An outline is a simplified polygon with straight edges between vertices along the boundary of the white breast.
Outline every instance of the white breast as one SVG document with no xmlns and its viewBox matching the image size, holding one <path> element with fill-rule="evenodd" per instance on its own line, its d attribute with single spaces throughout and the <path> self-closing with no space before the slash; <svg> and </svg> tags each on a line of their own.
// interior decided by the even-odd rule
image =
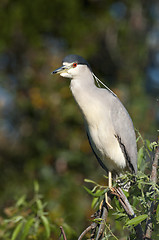
<svg viewBox="0 0 159 240">
<path fill-rule="evenodd" d="M 123 170 L 126 166 L 126 161 L 119 144 L 117 139 L 114 134 L 113 129 L 108 128 L 105 124 L 105 126 L 103 126 L 99 124 L 96 128 L 95 126 L 93 127 L 89 126 L 89 131 L 92 139 L 96 147 L 100 153 L 101 159 L 106 166 L 108 170 L 113 171 L 111 170 L 115 170 L 117 171 L 118 169 Z"/>
</svg>

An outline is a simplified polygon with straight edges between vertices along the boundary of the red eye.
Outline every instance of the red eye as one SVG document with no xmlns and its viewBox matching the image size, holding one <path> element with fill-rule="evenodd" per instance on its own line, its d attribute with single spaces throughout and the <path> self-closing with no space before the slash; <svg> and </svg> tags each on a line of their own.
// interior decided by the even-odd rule
<svg viewBox="0 0 159 240">
<path fill-rule="evenodd" d="M 73 63 L 73 66 L 74 68 L 77 67 L 77 63 Z"/>
</svg>

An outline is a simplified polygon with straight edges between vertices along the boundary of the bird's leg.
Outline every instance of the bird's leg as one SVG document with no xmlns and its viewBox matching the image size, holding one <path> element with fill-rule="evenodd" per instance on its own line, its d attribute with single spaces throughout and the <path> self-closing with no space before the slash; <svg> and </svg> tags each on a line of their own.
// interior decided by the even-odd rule
<svg viewBox="0 0 159 240">
<path fill-rule="evenodd" d="M 108 173 L 108 185 L 111 191 L 112 187 L 112 172 L 110 170 Z"/>
<path fill-rule="evenodd" d="M 110 170 L 108 173 L 108 186 L 111 191 L 112 188 L 112 173 Z M 112 209 L 113 209 L 113 208 L 109 202 L 108 201 L 108 194 L 106 191 L 105 196 L 105 201 L 109 208 Z"/>
<path fill-rule="evenodd" d="M 105 196 L 105 202 L 110 209 L 114 209 L 113 208 L 109 202 L 108 199 L 108 193 L 106 191 Z"/>
<path fill-rule="evenodd" d="M 110 170 L 108 173 L 108 186 L 111 192 L 112 190 L 113 192 L 112 183 L 112 173 Z M 108 194 L 106 191 L 105 196 L 105 202 L 110 209 L 114 209 L 113 208 L 109 202 L 108 199 Z M 102 203 L 101 201 L 99 209 L 102 209 L 103 201 L 102 199 Z"/>
</svg>

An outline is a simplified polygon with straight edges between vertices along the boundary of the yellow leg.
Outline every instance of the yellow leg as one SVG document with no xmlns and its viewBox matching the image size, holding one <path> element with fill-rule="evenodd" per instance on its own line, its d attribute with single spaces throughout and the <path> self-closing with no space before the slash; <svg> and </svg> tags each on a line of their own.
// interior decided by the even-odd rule
<svg viewBox="0 0 159 240">
<path fill-rule="evenodd" d="M 108 186 L 111 191 L 112 188 L 112 174 L 109 170 L 108 175 Z M 110 209 L 114 209 L 113 208 L 109 202 L 108 201 L 108 196 L 106 191 L 105 196 L 105 201 L 107 205 L 108 205 Z"/>
<path fill-rule="evenodd" d="M 108 186 L 111 191 L 112 189 L 112 172 L 109 171 L 108 174 Z M 110 209 L 114 209 L 113 208 L 109 202 L 108 201 L 108 195 L 106 191 L 105 196 L 105 201 L 107 205 Z M 103 200 L 100 204 L 99 210 L 100 209 L 102 208 Z"/>
<path fill-rule="evenodd" d="M 99 206 L 99 210 L 101 210 L 102 209 L 103 201 L 104 200 L 102 200 Z"/>
<path fill-rule="evenodd" d="M 109 171 L 108 174 L 108 185 L 111 191 L 112 185 L 112 172 Z"/>
<path fill-rule="evenodd" d="M 105 196 L 105 201 L 109 208 L 112 209 L 113 209 L 113 208 L 109 202 L 108 201 L 108 195 L 106 191 Z"/>
</svg>

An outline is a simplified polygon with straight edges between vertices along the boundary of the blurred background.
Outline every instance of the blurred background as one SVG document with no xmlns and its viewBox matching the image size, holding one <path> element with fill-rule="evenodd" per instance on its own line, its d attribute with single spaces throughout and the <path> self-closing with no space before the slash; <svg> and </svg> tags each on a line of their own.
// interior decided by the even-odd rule
<svg viewBox="0 0 159 240">
<path fill-rule="evenodd" d="M 87 226 L 91 213 L 91 199 L 83 188 L 85 178 L 89 178 L 98 182 L 104 182 L 103 176 L 104 172 L 98 164 L 90 149 L 84 129 L 83 120 L 69 89 L 69 79 L 65 79 L 58 76 L 51 76 L 51 72 L 61 65 L 62 58 L 69 54 L 79 54 L 89 61 L 95 75 L 116 93 L 128 110 L 133 120 L 135 128 L 139 130 L 145 140 L 155 141 L 157 137 L 157 130 L 159 126 L 159 2 L 154 0 L 115 1 L 111 0 L 71 0 L 67 1 L 61 0 L 36 0 L 32 1 L 26 0 L 0 0 L 0 7 L 0 146 L 0 213 L 4 215 L 4 209 L 9 206 L 24 193 L 30 194 L 33 189 L 33 181 L 38 179 L 41 190 L 45 197 L 52 219 L 57 225 L 68 224 L 78 234 Z"/>
</svg>

